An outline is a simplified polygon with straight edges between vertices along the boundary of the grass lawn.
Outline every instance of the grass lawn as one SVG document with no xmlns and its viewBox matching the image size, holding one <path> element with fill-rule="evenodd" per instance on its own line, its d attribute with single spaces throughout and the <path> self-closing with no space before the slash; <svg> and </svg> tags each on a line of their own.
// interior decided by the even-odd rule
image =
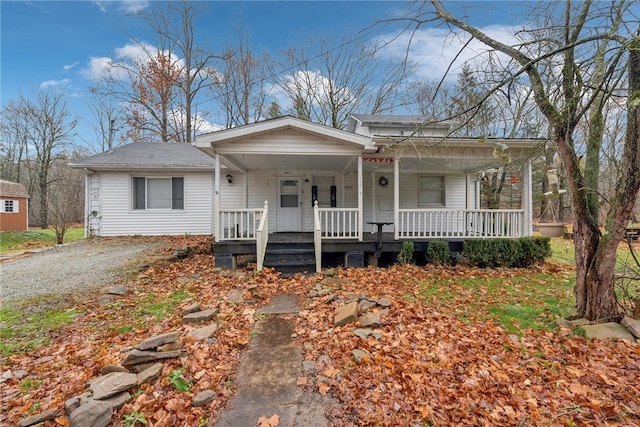
<svg viewBox="0 0 640 427">
<path fill-rule="evenodd" d="M 4 254 L 9 253 L 23 251 L 31 249 L 47 247 L 56 245 L 56 237 L 54 229 L 34 229 L 27 231 L 10 231 L 0 233 L 0 253 Z M 70 229 L 65 233 L 64 242 L 66 243 L 84 238 L 84 231 L 83 227 L 75 227 Z"/>
</svg>

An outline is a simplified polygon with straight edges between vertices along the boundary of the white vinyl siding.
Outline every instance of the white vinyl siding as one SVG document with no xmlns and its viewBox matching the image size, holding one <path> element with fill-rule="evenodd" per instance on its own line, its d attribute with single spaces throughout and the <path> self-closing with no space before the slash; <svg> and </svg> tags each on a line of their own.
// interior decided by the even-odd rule
<svg viewBox="0 0 640 427">
<path fill-rule="evenodd" d="M 92 208 L 102 209 L 96 213 L 100 219 L 100 235 L 105 236 L 130 235 L 177 235 L 184 234 L 207 235 L 212 234 L 213 172 L 191 172 L 180 173 L 184 180 L 184 209 L 133 210 L 133 191 L 131 174 L 123 172 L 101 172 L 99 181 L 96 176 L 92 177 L 92 194 L 101 198 L 100 203 L 92 199 Z M 164 177 L 168 179 L 179 174 L 171 173 Z M 93 186 L 94 181 L 100 183 L 99 187 Z"/>
</svg>

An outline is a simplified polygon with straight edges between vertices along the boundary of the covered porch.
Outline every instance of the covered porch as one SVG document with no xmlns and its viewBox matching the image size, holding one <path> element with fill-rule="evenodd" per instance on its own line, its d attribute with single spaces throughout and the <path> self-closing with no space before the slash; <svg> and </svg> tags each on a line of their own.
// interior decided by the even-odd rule
<svg viewBox="0 0 640 427">
<path fill-rule="evenodd" d="M 377 251 L 375 246 L 379 235 L 385 248 L 392 249 L 406 241 L 422 244 L 434 239 L 461 242 L 465 239 L 497 237 L 515 238 L 531 234 L 531 168 L 528 158 L 531 141 L 510 144 L 511 160 L 519 162 L 520 206 L 516 209 L 480 209 L 480 179 L 484 171 L 501 165 L 492 143 L 480 144 L 477 140 L 428 137 L 372 137 L 339 130 L 289 117 L 285 117 L 239 128 L 226 130 L 199 137 L 196 145 L 215 158 L 213 219 L 216 241 L 214 251 L 226 257 L 244 254 L 255 254 L 258 269 L 262 268 L 270 246 L 284 233 L 295 233 L 313 238 L 311 242 L 315 271 L 319 271 L 326 263 L 322 260 L 337 253 L 361 257 Z M 289 241 L 288 246 L 302 250 L 302 242 Z M 234 260 L 224 265 L 233 268 Z"/>
</svg>

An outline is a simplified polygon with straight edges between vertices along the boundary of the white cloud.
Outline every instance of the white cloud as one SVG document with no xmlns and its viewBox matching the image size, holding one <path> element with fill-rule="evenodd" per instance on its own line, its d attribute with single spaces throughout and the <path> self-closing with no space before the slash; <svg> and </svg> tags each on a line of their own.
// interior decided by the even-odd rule
<svg viewBox="0 0 640 427">
<path fill-rule="evenodd" d="M 148 0 L 117 0 L 119 1 L 111 0 L 96 0 L 93 2 L 99 8 L 102 13 L 107 13 L 109 6 L 113 5 L 117 6 L 118 10 L 125 13 L 130 13 L 134 14 L 140 11 L 145 9 L 152 3 Z"/>
<path fill-rule="evenodd" d="M 80 74 L 84 77 L 91 80 L 96 81 L 107 75 L 113 63 L 112 59 L 107 57 L 92 57 L 86 67 L 81 70 Z"/>
<path fill-rule="evenodd" d="M 320 71 L 306 71 L 300 70 L 293 74 L 283 77 L 281 84 L 271 87 L 269 91 L 283 109 L 288 109 L 292 107 L 291 94 L 299 94 L 303 98 L 309 101 L 310 104 L 315 105 L 321 104 L 325 105 L 329 103 L 329 94 L 332 89 L 334 92 L 333 97 L 338 99 L 342 102 L 355 102 L 356 98 L 347 87 L 339 88 L 326 77 L 323 76 Z"/>
<path fill-rule="evenodd" d="M 40 84 L 40 88 L 44 90 L 64 90 L 65 87 L 69 87 L 71 84 L 71 80 L 69 79 L 65 79 L 61 80 L 50 80 L 43 82 Z"/>
<path fill-rule="evenodd" d="M 416 66 L 415 70 L 419 78 L 439 79 L 447 73 L 447 69 L 453 64 L 448 72 L 448 79 L 455 79 L 461 66 L 466 62 L 482 64 L 487 62 L 487 52 L 492 51 L 489 47 L 474 39 L 465 47 L 471 36 L 465 33 L 454 33 L 448 29 L 436 28 L 418 29 L 415 33 L 405 32 L 379 51 L 382 56 L 389 57 L 399 61 L 404 60 L 405 56 Z M 516 35 L 522 28 L 518 26 L 508 26 L 492 25 L 478 28 L 489 36 L 508 45 L 512 45 L 519 42 Z M 397 35 L 389 34 L 385 38 L 390 41 Z M 498 58 L 506 58 L 502 55 L 497 55 Z"/>
<path fill-rule="evenodd" d="M 65 71 L 67 71 L 79 65 L 79 62 L 74 62 L 74 63 L 62 66 Z"/>
</svg>

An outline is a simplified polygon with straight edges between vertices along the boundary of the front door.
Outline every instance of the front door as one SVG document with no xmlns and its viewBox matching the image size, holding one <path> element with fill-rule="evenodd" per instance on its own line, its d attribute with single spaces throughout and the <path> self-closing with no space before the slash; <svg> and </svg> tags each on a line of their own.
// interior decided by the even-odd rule
<svg viewBox="0 0 640 427">
<path fill-rule="evenodd" d="M 282 232 L 298 232 L 302 231 L 302 215 L 301 192 L 301 179 L 298 177 L 278 177 L 278 198 L 277 221 L 277 231 Z"/>
</svg>

